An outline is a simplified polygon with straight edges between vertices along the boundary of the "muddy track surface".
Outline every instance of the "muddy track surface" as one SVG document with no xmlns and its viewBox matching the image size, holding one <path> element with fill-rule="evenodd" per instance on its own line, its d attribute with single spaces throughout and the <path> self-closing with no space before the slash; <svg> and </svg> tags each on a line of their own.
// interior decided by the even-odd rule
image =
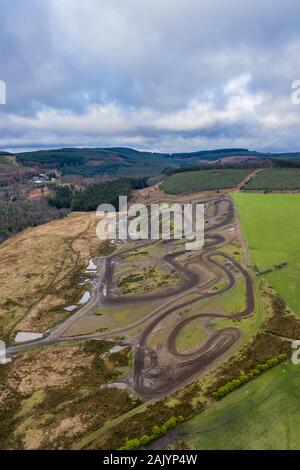
<svg viewBox="0 0 300 470">
<path fill-rule="evenodd" d="M 221 269 L 227 277 L 227 285 L 222 289 L 215 292 L 201 294 L 192 300 L 185 301 L 167 310 L 147 326 L 140 337 L 135 356 L 134 371 L 134 382 L 135 390 L 140 394 L 148 398 L 162 395 L 169 392 L 179 385 L 188 381 L 192 376 L 203 371 L 211 364 L 234 346 L 241 336 L 239 328 L 226 328 L 216 331 L 201 348 L 190 353 L 178 353 L 176 346 L 176 340 L 182 329 L 189 323 L 199 318 L 224 319 L 231 319 L 244 318 L 252 314 L 254 307 L 254 296 L 252 280 L 247 271 L 237 262 L 228 255 L 219 251 L 205 256 L 206 260 Z M 156 367 L 151 369 L 144 367 L 147 356 L 147 341 L 159 323 L 173 313 L 201 300 L 217 296 L 226 292 L 233 288 L 235 284 L 235 279 L 231 271 L 225 266 L 214 259 L 215 256 L 222 257 L 229 261 L 238 269 L 245 279 L 246 285 L 246 308 L 240 313 L 233 315 L 228 315 L 221 313 L 204 313 L 191 316 L 179 322 L 171 331 L 166 339 L 167 349 L 170 355 L 177 358 L 184 360 L 169 369 L 157 367 L 158 357 L 155 361 Z M 153 350 L 151 362 L 153 362 Z"/>
<path fill-rule="evenodd" d="M 212 213 L 209 218 L 209 224 L 205 232 L 205 247 L 199 252 L 195 252 L 188 260 L 179 262 L 178 258 L 187 252 L 183 249 L 163 256 L 160 261 L 186 279 L 182 284 L 151 294 L 135 296 L 114 296 L 113 291 L 114 270 L 123 255 L 129 252 L 153 243 L 148 241 L 138 242 L 135 246 L 101 259 L 102 273 L 99 274 L 90 302 L 60 325 L 52 330 L 43 338 L 33 342 L 10 347 L 7 351 L 9 356 L 32 348 L 57 343 L 88 339 L 109 339 L 128 332 L 137 326 L 142 327 L 142 331 L 136 340 L 132 384 L 136 392 L 146 398 L 152 398 L 164 395 L 192 379 L 192 377 L 204 371 L 216 362 L 238 342 L 241 336 L 240 330 L 233 327 L 212 331 L 206 342 L 196 349 L 189 352 L 178 352 L 176 341 L 182 330 L 191 322 L 201 318 L 205 320 L 243 318 L 251 315 L 254 309 L 254 296 L 252 280 L 246 269 L 228 254 L 222 251 L 221 247 L 227 243 L 226 237 L 219 232 L 233 225 L 235 221 L 234 207 L 231 199 L 225 195 L 193 202 L 204 202 L 212 205 Z M 66 333 L 69 327 L 80 318 L 93 312 L 100 300 L 102 304 L 111 305 L 133 304 L 137 309 L 138 304 L 152 300 L 168 300 L 147 316 L 130 325 L 116 329 L 108 333 L 95 333 L 68 337 Z M 173 327 L 167 330 L 160 347 L 155 348 L 148 346 L 151 338 L 169 316 L 201 300 L 212 298 L 225 293 L 234 287 L 236 282 L 236 273 L 245 280 L 246 290 L 246 309 L 234 315 L 226 315 L 221 312 L 195 314 L 183 319 L 179 319 Z M 216 282 L 221 279 L 226 286 L 216 290 L 208 290 L 201 287 L 204 281 L 200 272 L 196 272 L 189 266 L 196 261 Z M 173 249 L 173 241 L 160 242 Z M 184 296 L 190 292 L 194 292 L 194 296 Z M 175 246 L 178 250 L 178 239 Z"/>
</svg>

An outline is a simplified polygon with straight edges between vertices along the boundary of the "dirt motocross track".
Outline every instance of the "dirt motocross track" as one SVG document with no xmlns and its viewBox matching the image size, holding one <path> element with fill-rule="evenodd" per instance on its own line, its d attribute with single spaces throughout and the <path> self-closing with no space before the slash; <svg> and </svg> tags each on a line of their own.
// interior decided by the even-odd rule
<svg viewBox="0 0 300 470">
<path fill-rule="evenodd" d="M 228 211 L 223 221 L 212 226 L 206 233 L 206 237 L 210 238 L 214 241 L 205 244 L 212 250 L 201 255 L 201 261 L 207 265 L 211 264 L 223 271 L 223 277 L 227 279 L 227 285 L 222 289 L 215 292 L 202 292 L 192 300 L 188 300 L 166 310 L 148 325 L 139 338 L 135 354 L 134 371 L 134 388 L 140 394 L 149 398 L 166 394 L 179 385 L 186 382 L 194 375 L 201 372 L 230 349 L 240 338 L 241 334 L 239 328 L 225 328 L 214 332 L 200 348 L 189 353 L 178 353 L 176 346 L 176 340 L 182 329 L 197 318 L 226 318 L 231 319 L 244 318 L 252 314 L 254 307 L 254 295 L 252 279 L 248 272 L 234 259 L 221 251 L 213 251 L 217 246 L 225 241 L 223 237 L 217 234 L 211 235 L 213 231 L 230 224 L 234 219 L 234 211 L 231 199 L 225 198 L 228 205 Z M 204 313 L 190 316 L 181 321 L 169 332 L 166 338 L 166 345 L 169 355 L 180 360 L 173 367 L 159 366 L 159 353 L 147 345 L 147 340 L 160 322 L 173 313 L 196 302 L 222 294 L 233 288 L 235 284 L 235 278 L 230 269 L 213 258 L 222 257 L 233 265 L 245 279 L 246 285 L 246 309 L 234 315 L 226 315 L 222 313 Z M 184 270 L 187 276 L 191 274 L 189 270 L 190 261 L 184 264 Z M 215 204 L 214 217 L 218 216 L 219 199 Z M 149 366 L 145 367 L 147 356 L 150 362 Z"/>
<path fill-rule="evenodd" d="M 193 198 L 193 203 L 204 203 L 210 207 L 210 214 L 206 216 L 205 245 L 201 251 L 186 253 L 183 240 L 181 249 L 177 239 L 175 248 L 175 241 L 139 241 L 132 247 L 122 249 L 99 260 L 98 264 L 102 266 L 89 302 L 63 323 L 49 332 L 44 338 L 34 342 L 13 346 L 7 349 L 8 355 L 13 355 L 28 349 L 54 343 L 88 339 L 108 339 L 123 335 L 132 345 L 134 352 L 133 374 L 126 381 L 137 393 L 147 398 L 162 396 L 189 381 L 194 376 L 202 372 L 219 360 L 239 341 L 242 332 L 234 326 L 216 330 L 210 328 L 206 341 L 200 347 L 179 352 L 176 342 L 183 329 L 195 320 L 214 321 L 221 319 L 241 319 L 251 315 L 254 309 L 254 295 L 252 279 L 246 269 L 230 255 L 222 251 L 222 247 L 231 243 L 233 231 L 236 237 L 235 213 L 232 199 L 225 195 L 216 195 L 215 197 Z M 160 265 L 166 265 L 185 279 L 178 286 L 161 289 L 150 294 L 129 296 L 116 294 L 114 279 L 116 269 L 122 262 L 122 257 L 135 249 L 156 243 L 170 250 L 160 258 Z M 93 314 L 97 305 L 113 306 L 132 305 L 135 310 L 141 305 L 152 300 L 162 300 L 161 305 L 144 317 L 123 327 L 104 333 L 94 333 L 82 335 L 68 336 L 68 329 L 79 319 Z M 180 311 L 202 300 L 215 298 L 231 290 L 236 284 L 237 275 L 244 280 L 246 288 L 246 307 L 236 314 L 226 314 L 221 311 L 192 314 L 185 318 L 180 317 Z M 138 327 L 139 332 L 132 341 L 132 331 Z M 159 341 L 154 347 L 153 342 L 161 330 Z M 192 268 L 196 264 L 201 270 L 197 272 Z M 215 288 L 221 281 L 223 287 Z M 172 319 L 173 323 L 166 323 Z"/>
</svg>

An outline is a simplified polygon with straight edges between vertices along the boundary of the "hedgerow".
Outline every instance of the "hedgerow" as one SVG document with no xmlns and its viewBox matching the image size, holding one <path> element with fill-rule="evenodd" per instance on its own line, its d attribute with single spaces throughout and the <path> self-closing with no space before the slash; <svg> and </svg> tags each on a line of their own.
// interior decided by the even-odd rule
<svg viewBox="0 0 300 470">
<path fill-rule="evenodd" d="M 164 424 L 160 426 L 156 425 L 152 427 L 152 433 L 149 435 L 143 435 L 142 437 L 129 440 L 118 450 L 137 450 L 146 447 L 150 443 L 165 434 L 171 429 L 175 428 L 178 425 L 184 422 L 184 418 L 181 414 L 181 416 L 169 418 Z"/>
<path fill-rule="evenodd" d="M 275 357 L 268 360 L 264 363 L 259 365 L 245 374 L 243 374 L 232 380 L 228 382 L 224 385 L 214 392 L 212 394 L 213 397 L 218 400 L 224 397 L 236 389 L 241 387 L 246 383 L 252 380 L 260 375 L 264 372 L 272 368 L 287 359 L 288 359 L 288 354 L 281 354 Z"/>
</svg>

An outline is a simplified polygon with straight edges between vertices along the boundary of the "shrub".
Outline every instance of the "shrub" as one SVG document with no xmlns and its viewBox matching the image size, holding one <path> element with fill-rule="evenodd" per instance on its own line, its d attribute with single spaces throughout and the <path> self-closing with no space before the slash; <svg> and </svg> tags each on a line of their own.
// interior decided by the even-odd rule
<svg viewBox="0 0 300 470">
<path fill-rule="evenodd" d="M 140 443 L 142 447 L 144 447 L 148 445 L 151 441 L 151 439 L 149 435 L 143 435 L 140 439 Z"/>
<path fill-rule="evenodd" d="M 141 444 L 140 440 L 138 439 L 133 439 L 128 441 L 127 441 L 124 446 L 119 450 L 136 450 L 140 448 Z"/>
<path fill-rule="evenodd" d="M 140 438 L 131 439 L 126 442 L 119 450 L 137 450 L 148 445 L 151 442 L 157 439 L 161 436 L 165 434 L 171 429 L 175 428 L 179 424 L 184 423 L 184 417 L 181 415 L 177 417 L 172 417 L 167 420 L 163 425 L 159 426 L 155 425 L 152 429 L 152 435 L 144 435 Z"/>
<path fill-rule="evenodd" d="M 159 437 L 161 434 L 161 427 L 160 427 L 156 425 L 152 428 L 152 435 Z"/>
</svg>

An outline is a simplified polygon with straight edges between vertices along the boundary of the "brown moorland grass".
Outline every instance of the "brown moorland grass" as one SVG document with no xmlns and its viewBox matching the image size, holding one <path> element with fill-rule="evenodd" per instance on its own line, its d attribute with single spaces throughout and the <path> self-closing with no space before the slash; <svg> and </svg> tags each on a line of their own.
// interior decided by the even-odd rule
<svg viewBox="0 0 300 470">
<path fill-rule="evenodd" d="M 75 438 L 79 439 L 111 419 L 120 416 L 141 403 L 137 397 L 131 397 L 126 390 L 115 388 L 100 388 L 106 383 L 117 380 L 120 374 L 127 373 L 130 357 L 128 348 L 116 354 L 112 354 L 108 351 L 116 344 L 91 340 L 90 342 L 50 346 L 46 348 L 29 351 L 15 358 L 13 362 L 0 369 L 0 419 L 1 423 L 0 436 L 0 449 L 19 449 L 23 450 L 38 449 L 69 449 Z"/>
<path fill-rule="evenodd" d="M 95 229 L 98 220 L 94 213 L 73 213 L 63 220 L 57 220 L 35 228 L 28 229 L 0 245 L 0 337 L 5 340 L 12 339 L 15 332 L 20 330 L 42 332 L 65 318 L 66 314 L 63 308 L 77 301 L 85 287 L 78 287 L 78 281 L 85 268 L 90 257 L 99 253 L 101 241 L 97 238 Z"/>
</svg>

